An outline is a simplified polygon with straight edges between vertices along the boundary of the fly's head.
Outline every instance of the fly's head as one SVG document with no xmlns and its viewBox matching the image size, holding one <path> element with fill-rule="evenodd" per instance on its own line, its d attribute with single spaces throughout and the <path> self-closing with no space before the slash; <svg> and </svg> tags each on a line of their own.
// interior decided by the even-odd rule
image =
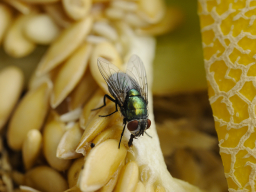
<svg viewBox="0 0 256 192">
<path fill-rule="evenodd" d="M 136 137 L 144 134 L 145 130 L 149 128 L 151 124 L 151 121 L 148 119 L 135 119 L 137 120 L 133 120 L 129 122 L 128 121 L 127 127 L 128 129 L 131 133 L 133 135 Z"/>
</svg>

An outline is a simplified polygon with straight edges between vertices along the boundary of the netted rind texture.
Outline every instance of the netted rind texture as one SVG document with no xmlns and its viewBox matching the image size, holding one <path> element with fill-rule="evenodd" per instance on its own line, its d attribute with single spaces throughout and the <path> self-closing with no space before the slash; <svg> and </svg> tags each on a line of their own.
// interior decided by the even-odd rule
<svg viewBox="0 0 256 192">
<path fill-rule="evenodd" d="M 256 1 L 244 0 L 198 0 L 198 10 L 200 18 L 201 30 L 204 54 L 205 69 L 207 74 L 208 90 L 209 98 L 213 113 L 215 122 L 215 127 L 218 135 L 220 151 L 230 192 L 237 191 L 255 191 L 256 183 L 255 184 L 256 174 L 256 146 L 255 142 L 256 138 L 256 65 Z"/>
</svg>

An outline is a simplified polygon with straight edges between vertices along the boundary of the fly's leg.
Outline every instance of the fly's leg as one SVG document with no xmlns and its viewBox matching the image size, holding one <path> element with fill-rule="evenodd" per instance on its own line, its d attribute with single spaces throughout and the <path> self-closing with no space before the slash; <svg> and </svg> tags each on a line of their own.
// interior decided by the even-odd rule
<svg viewBox="0 0 256 192">
<path fill-rule="evenodd" d="M 116 109 L 113 113 L 107 115 L 101 116 L 103 115 L 99 115 L 99 117 L 106 117 L 111 115 L 118 111 L 117 105 L 117 101 L 113 99 L 113 98 L 106 94 L 105 93 L 103 100 L 104 103 L 101 107 L 90 110 L 93 111 L 103 108 L 105 105 L 106 107 L 106 98 L 108 98 L 110 100 L 115 103 Z"/>
<path fill-rule="evenodd" d="M 120 139 L 118 148 L 120 149 L 120 145 L 123 135 L 125 129 L 126 123 L 126 119 L 124 117 L 123 122 L 124 126 L 122 131 Z"/>
<path fill-rule="evenodd" d="M 146 135 L 150 137 L 151 138 L 153 137 L 151 136 L 145 131 Z"/>
<path fill-rule="evenodd" d="M 107 115 L 101 116 L 103 115 L 99 115 L 99 117 L 107 117 L 117 112 L 118 112 L 117 103 L 115 101 L 116 110 L 113 112 Z"/>
<path fill-rule="evenodd" d="M 109 95 L 105 94 L 103 100 L 104 103 L 103 106 L 102 106 L 98 108 L 93 109 L 90 111 L 94 111 L 102 108 L 105 106 L 106 106 L 106 98 L 107 98 L 113 102 L 116 103 L 116 100 L 115 100 L 111 97 Z"/>
<path fill-rule="evenodd" d="M 132 145 L 133 140 L 135 137 L 135 136 L 131 134 L 130 137 L 128 144 L 129 147 L 133 146 Z"/>
</svg>

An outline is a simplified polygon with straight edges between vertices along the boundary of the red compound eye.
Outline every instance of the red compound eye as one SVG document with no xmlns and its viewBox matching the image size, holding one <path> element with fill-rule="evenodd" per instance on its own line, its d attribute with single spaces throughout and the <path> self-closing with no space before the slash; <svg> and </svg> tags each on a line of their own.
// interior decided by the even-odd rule
<svg viewBox="0 0 256 192">
<path fill-rule="evenodd" d="M 136 120 L 132 120 L 134 121 L 130 121 L 127 126 L 128 130 L 131 131 L 135 131 L 137 129 L 138 125 L 138 121 Z"/>
<path fill-rule="evenodd" d="M 147 129 L 151 126 L 151 122 L 148 118 L 147 121 Z"/>
</svg>

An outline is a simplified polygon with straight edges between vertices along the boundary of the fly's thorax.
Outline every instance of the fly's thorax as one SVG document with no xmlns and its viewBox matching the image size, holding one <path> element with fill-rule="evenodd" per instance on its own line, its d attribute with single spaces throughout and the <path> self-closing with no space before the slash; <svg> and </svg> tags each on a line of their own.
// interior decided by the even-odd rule
<svg viewBox="0 0 256 192">
<path fill-rule="evenodd" d="M 147 105 L 143 97 L 141 96 L 127 96 L 126 100 L 124 104 L 125 115 L 128 120 L 129 121 L 135 119 L 142 119 L 147 117 L 148 113 L 147 109 Z"/>
</svg>

